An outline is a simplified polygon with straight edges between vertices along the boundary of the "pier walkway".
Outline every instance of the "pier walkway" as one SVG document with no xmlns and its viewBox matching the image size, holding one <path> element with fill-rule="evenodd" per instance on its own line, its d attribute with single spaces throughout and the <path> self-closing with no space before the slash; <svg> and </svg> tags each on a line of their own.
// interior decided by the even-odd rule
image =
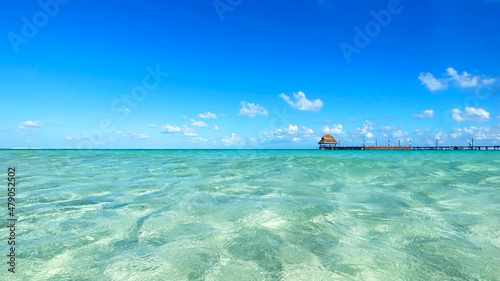
<svg viewBox="0 0 500 281">
<path fill-rule="evenodd" d="M 500 150 L 500 145 L 494 146 L 416 146 L 412 147 L 406 146 L 350 146 L 336 146 L 320 145 L 319 149 L 322 150 Z"/>
</svg>

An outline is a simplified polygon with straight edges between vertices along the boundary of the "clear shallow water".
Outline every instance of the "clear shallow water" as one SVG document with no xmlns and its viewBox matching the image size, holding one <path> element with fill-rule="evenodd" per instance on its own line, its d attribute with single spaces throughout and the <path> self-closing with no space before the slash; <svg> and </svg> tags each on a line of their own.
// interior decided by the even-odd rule
<svg viewBox="0 0 500 281">
<path fill-rule="evenodd" d="M 437 152 L 301 151 L 175 151 L 0 151 L 0 162 L 5 175 L 0 177 L 5 190 L 7 166 L 16 166 L 18 186 L 17 273 L 14 280 L 498 280 L 500 275 L 500 152 L 448 151 Z M 2 254 L 7 252 L 6 238 L 1 238 Z M 6 223 L 7 209 L 2 207 L 1 220 Z M 6 206 L 5 192 L 0 195 L 1 206 Z M 0 237 L 8 237 L 7 229 L 1 228 Z"/>
</svg>

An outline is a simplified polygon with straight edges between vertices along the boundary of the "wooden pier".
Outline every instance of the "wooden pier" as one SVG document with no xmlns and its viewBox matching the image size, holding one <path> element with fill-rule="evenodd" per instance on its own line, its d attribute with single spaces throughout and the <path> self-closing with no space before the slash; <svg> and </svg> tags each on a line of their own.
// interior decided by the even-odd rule
<svg viewBox="0 0 500 281">
<path fill-rule="evenodd" d="M 411 150 L 500 150 L 500 146 L 496 145 L 498 146 L 436 146 L 423 146 L 411 147 Z"/>
<path fill-rule="evenodd" d="M 488 150 L 490 151 L 495 150 L 500 151 L 500 146 L 436 146 L 438 147 L 432 146 L 417 146 L 413 147 L 405 146 L 391 146 L 393 147 L 385 146 L 380 146 L 376 147 L 370 146 L 322 146 L 318 149 L 323 150 L 385 150 L 394 151 L 398 150 L 402 151 L 417 150 L 479 150 L 483 151 Z"/>
<path fill-rule="evenodd" d="M 329 135 L 324 135 L 320 141 L 318 142 L 320 150 L 382 150 L 395 151 L 399 150 L 403 151 L 416 150 L 479 150 L 483 151 L 490 150 L 495 150 L 500 151 L 500 145 L 488 146 L 475 146 L 472 139 L 468 146 L 439 146 L 436 139 L 436 146 L 411 146 L 411 139 L 409 146 L 401 146 L 399 141 L 398 146 L 391 146 L 389 141 L 387 146 L 378 146 L 377 141 L 375 146 L 364 146 L 365 141 L 363 140 L 363 146 L 340 146 L 340 144 L 333 136 Z"/>
</svg>

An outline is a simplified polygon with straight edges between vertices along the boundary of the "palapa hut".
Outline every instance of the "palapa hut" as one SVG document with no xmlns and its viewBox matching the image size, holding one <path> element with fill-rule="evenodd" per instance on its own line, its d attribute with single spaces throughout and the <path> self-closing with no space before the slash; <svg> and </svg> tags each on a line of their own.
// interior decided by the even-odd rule
<svg viewBox="0 0 500 281">
<path fill-rule="evenodd" d="M 338 144 L 338 141 L 331 135 L 327 134 L 325 135 L 324 135 L 318 143 L 319 145 L 319 149 L 323 149 L 327 150 L 332 149 L 332 144 L 335 148 Z"/>
</svg>

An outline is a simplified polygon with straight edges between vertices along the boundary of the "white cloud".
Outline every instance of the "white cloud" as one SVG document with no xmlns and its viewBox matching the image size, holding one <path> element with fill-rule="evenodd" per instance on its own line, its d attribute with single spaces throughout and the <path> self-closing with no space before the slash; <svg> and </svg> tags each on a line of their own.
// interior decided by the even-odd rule
<svg viewBox="0 0 500 281">
<path fill-rule="evenodd" d="M 392 132 L 392 137 L 398 139 L 403 137 L 408 134 L 405 130 L 403 133 L 403 131 L 399 129 L 397 130 Z"/>
<path fill-rule="evenodd" d="M 482 83 L 484 84 L 482 85 L 489 86 L 497 82 L 499 80 L 495 78 L 486 78 L 484 79 L 483 79 Z"/>
<path fill-rule="evenodd" d="M 425 110 L 420 114 L 414 114 L 414 117 L 418 119 L 430 118 L 434 118 L 435 117 L 434 110 L 432 109 L 428 109 L 430 110 Z"/>
<path fill-rule="evenodd" d="M 473 88 L 478 86 L 479 84 L 479 77 L 477 76 L 473 76 L 468 73 L 464 71 L 463 71 L 462 75 L 459 75 L 456 70 L 451 67 L 449 67 L 448 69 L 447 67 L 447 72 L 450 77 L 458 83 L 459 87 L 464 88 Z"/>
<path fill-rule="evenodd" d="M 195 129 L 193 128 L 188 127 L 184 125 L 184 127 L 183 132 L 185 136 L 195 137 L 198 136 Z"/>
<path fill-rule="evenodd" d="M 297 141 L 293 139 L 298 139 L 302 140 L 316 137 L 313 130 L 304 126 L 300 130 L 298 125 L 294 125 L 290 124 L 289 126 L 282 129 L 273 130 L 269 133 L 265 131 L 262 136 L 263 140 L 261 142 L 278 140 L 281 141 L 290 141 L 288 140 Z"/>
<path fill-rule="evenodd" d="M 425 85 L 425 86 L 429 91 L 433 92 L 441 90 L 444 90 L 448 88 L 447 81 L 446 79 L 437 79 L 430 73 L 420 73 L 418 79 L 422 82 L 421 85 Z"/>
<path fill-rule="evenodd" d="M 299 138 L 296 138 L 296 137 L 291 140 L 294 142 L 299 142 L 303 139 Z"/>
<path fill-rule="evenodd" d="M 323 127 L 322 131 L 324 134 L 339 135 L 344 134 L 343 127 L 341 124 L 335 125 L 335 124 L 330 127 L 327 125 Z"/>
<path fill-rule="evenodd" d="M 162 126 L 158 129 L 159 132 L 164 133 L 177 133 L 181 132 L 181 128 L 180 128 L 176 126 L 172 126 L 167 124 Z"/>
<path fill-rule="evenodd" d="M 156 128 L 156 125 L 154 124 L 148 124 L 147 126 L 152 128 Z"/>
<path fill-rule="evenodd" d="M 373 124 L 368 120 L 367 119 L 363 125 L 363 128 L 358 128 L 357 130 L 359 133 L 367 138 L 373 138 L 374 136 L 375 135 L 371 132 L 375 130 L 374 129 Z"/>
<path fill-rule="evenodd" d="M 447 136 L 446 134 L 442 132 L 437 132 L 439 133 L 435 134 L 435 139 L 440 140 L 442 140 L 446 138 Z"/>
<path fill-rule="evenodd" d="M 227 136 L 222 138 L 221 140 L 223 144 L 223 145 L 228 146 L 240 145 L 243 144 L 243 139 L 239 136 L 234 133 L 232 133 L 231 137 L 227 137 Z"/>
<path fill-rule="evenodd" d="M 133 133 L 133 132 L 129 134 L 130 138 L 135 139 L 148 139 L 151 138 L 147 135 L 149 134 L 141 134 Z"/>
<path fill-rule="evenodd" d="M 89 140 L 92 145 L 103 145 L 105 139 L 101 139 L 104 141 L 98 141 L 95 139 L 89 139 L 89 137 L 87 136 L 67 136 L 64 138 L 68 141 L 74 141 Z M 112 138 L 107 138 L 111 141 L 114 139 Z"/>
<path fill-rule="evenodd" d="M 278 129 L 271 131 L 271 135 L 268 137 L 281 139 L 285 137 L 285 135 L 297 134 L 298 132 L 298 126 L 296 125 L 294 126 L 290 124 L 288 128 Z"/>
<path fill-rule="evenodd" d="M 308 128 L 307 129 L 304 125 L 302 128 L 302 131 L 301 131 L 303 135 L 308 136 L 313 136 L 314 131 L 312 129 Z"/>
<path fill-rule="evenodd" d="M 197 143 L 201 142 L 205 142 L 209 140 L 208 139 L 204 139 L 200 137 L 193 137 L 192 140 L 192 142 Z"/>
<path fill-rule="evenodd" d="M 454 139 L 461 137 L 464 134 L 462 129 L 460 128 L 456 130 L 451 133 L 450 132 L 450 136 Z"/>
<path fill-rule="evenodd" d="M 221 129 L 216 125 L 214 125 L 214 130 L 218 131 L 219 130 Z"/>
<path fill-rule="evenodd" d="M 256 105 L 253 103 L 247 103 L 244 101 L 242 101 L 241 104 L 242 107 L 239 112 L 239 116 L 243 116 L 245 117 L 252 118 L 256 116 L 257 115 L 268 115 L 268 113 L 266 109 L 258 104 Z"/>
<path fill-rule="evenodd" d="M 464 117 L 460 116 L 461 111 L 458 109 L 452 109 L 452 118 L 457 122 L 462 122 L 466 121 Z"/>
<path fill-rule="evenodd" d="M 496 127 L 480 127 L 472 126 L 468 128 L 467 127 L 455 129 L 450 135 L 454 139 L 462 137 L 466 137 L 467 139 L 472 138 L 479 140 L 500 140 L 500 126 Z"/>
<path fill-rule="evenodd" d="M 196 127 L 208 127 L 208 126 L 205 122 L 201 121 L 195 121 L 194 119 L 190 119 L 192 123 L 191 122 L 191 126 Z"/>
<path fill-rule="evenodd" d="M 404 141 L 409 140 L 409 133 L 401 127 L 389 126 L 385 126 L 374 124 L 369 120 L 365 120 L 362 126 L 363 127 L 359 127 L 352 131 L 346 131 L 341 124 L 337 125 L 328 126 L 324 126 L 322 130 L 322 134 L 330 134 L 334 136 L 337 140 L 341 140 L 345 143 L 351 142 L 355 144 L 359 144 L 364 138 L 368 144 L 374 144 L 376 137 L 394 139 Z"/>
<path fill-rule="evenodd" d="M 285 134 L 286 135 L 299 135 L 302 137 L 310 137 L 314 134 L 313 130 L 304 126 L 299 131 L 298 126 L 299 125 L 293 125 L 291 124 L 287 127 L 282 129 L 278 129 L 273 131 L 271 131 L 271 135 L 275 136 L 278 138 L 283 138 Z"/>
<path fill-rule="evenodd" d="M 385 131 L 394 130 L 396 130 L 396 127 L 390 126 L 380 126 L 381 129 Z"/>
<path fill-rule="evenodd" d="M 88 137 L 86 136 L 67 136 L 65 137 L 67 141 L 79 141 L 84 139 L 88 139 Z"/>
<path fill-rule="evenodd" d="M 323 106 L 323 102 L 319 99 L 317 99 L 313 101 L 308 100 L 303 92 L 299 91 L 298 93 L 294 93 L 293 95 L 296 100 L 296 102 L 291 101 L 289 96 L 286 95 L 282 93 L 282 94 L 278 95 L 283 99 L 293 108 L 304 111 L 320 112 Z"/>
<path fill-rule="evenodd" d="M 19 129 L 37 128 L 44 126 L 42 125 L 44 124 L 40 121 L 26 121 L 26 122 L 19 124 Z"/>
<path fill-rule="evenodd" d="M 216 114 L 209 112 L 205 112 L 207 113 L 199 114 L 198 113 L 198 117 L 205 119 L 217 119 L 217 118 Z"/>
<path fill-rule="evenodd" d="M 482 108 L 478 108 L 478 109 L 471 107 L 466 107 L 465 110 L 465 114 L 462 115 L 462 111 L 458 109 L 453 109 L 452 112 L 452 118 L 457 122 L 475 121 L 478 122 L 486 122 L 490 120 L 490 113 L 485 110 Z"/>
<path fill-rule="evenodd" d="M 127 137 L 131 139 L 148 139 L 150 138 L 148 134 L 140 134 L 132 132 L 124 132 L 116 130 L 114 130 L 114 133 L 118 135 L 120 137 Z"/>
<path fill-rule="evenodd" d="M 423 82 L 421 84 L 427 86 L 425 87 L 432 92 L 440 90 L 444 90 L 448 88 L 448 83 L 453 80 L 459 88 L 464 89 L 471 88 L 480 89 L 486 86 L 490 86 L 498 82 L 498 78 L 490 78 L 485 75 L 473 75 L 465 71 L 460 74 L 452 67 L 448 67 L 445 74 L 446 78 L 437 79 L 433 74 L 429 73 L 420 73 L 418 79 Z"/>
<path fill-rule="evenodd" d="M 285 132 L 289 134 L 297 134 L 298 132 L 298 127 L 296 124 L 295 126 L 291 124 L 290 123 L 289 127 L 284 129 Z"/>
</svg>

